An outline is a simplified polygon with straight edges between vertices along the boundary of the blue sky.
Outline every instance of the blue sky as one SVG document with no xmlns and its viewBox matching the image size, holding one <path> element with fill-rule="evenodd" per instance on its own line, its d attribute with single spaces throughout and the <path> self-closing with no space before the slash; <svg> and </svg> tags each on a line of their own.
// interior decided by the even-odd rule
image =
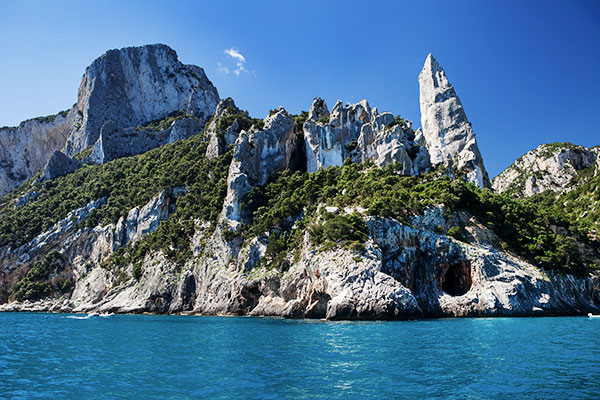
<svg viewBox="0 0 600 400">
<path fill-rule="evenodd" d="M 22 120 L 67 109 L 75 102 L 80 80 L 86 66 L 108 49 L 159 42 L 175 48 L 182 62 L 202 66 L 223 97 L 230 96 L 255 117 L 264 117 L 270 109 L 280 105 L 295 113 L 308 108 L 314 96 L 322 96 L 331 107 L 337 99 L 351 103 L 366 97 L 370 104 L 412 120 L 420 127 L 417 76 L 429 51 L 440 61 L 463 103 L 475 131 L 487 170 L 494 176 L 525 152 L 544 142 L 567 141 L 588 146 L 598 145 L 600 102 L 600 0 L 560 1 L 350 1 L 176 1 L 56 1 L 0 0 L 0 126 L 17 124 Z"/>
</svg>

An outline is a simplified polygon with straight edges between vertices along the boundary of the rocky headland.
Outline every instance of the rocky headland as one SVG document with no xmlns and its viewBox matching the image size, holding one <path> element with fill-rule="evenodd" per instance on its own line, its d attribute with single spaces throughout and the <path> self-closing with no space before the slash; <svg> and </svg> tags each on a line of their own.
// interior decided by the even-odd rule
<svg viewBox="0 0 600 400">
<path fill-rule="evenodd" d="M 600 311 L 599 254 L 596 207 L 598 151 L 568 144 L 541 145 L 525 155 L 490 182 L 473 130 L 458 96 L 439 63 L 429 54 L 419 75 L 421 127 L 415 131 L 412 122 L 371 106 L 365 99 L 355 104 L 337 103 L 330 109 L 324 100 L 315 97 L 308 111 L 295 115 L 276 107 L 262 120 L 238 108 L 232 98 L 222 99 L 201 68 L 180 63 L 174 50 L 162 44 L 108 51 L 85 70 L 75 107 L 56 116 L 26 121 L 16 128 L 0 128 L 0 216 L 0 311 L 114 312 L 119 313 L 187 313 L 341 319 L 398 319 L 428 317 L 567 315 Z M 590 212 L 576 221 L 568 216 L 590 205 Z M 579 191 L 591 191 L 592 197 L 564 198 Z"/>
</svg>

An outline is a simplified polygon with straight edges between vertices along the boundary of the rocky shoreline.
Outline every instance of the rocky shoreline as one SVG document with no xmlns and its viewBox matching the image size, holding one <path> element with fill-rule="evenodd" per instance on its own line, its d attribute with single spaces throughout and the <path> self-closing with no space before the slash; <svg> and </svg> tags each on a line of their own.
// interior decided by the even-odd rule
<svg viewBox="0 0 600 400">
<path fill-rule="evenodd" d="M 406 186 L 422 186 L 432 182 L 464 182 L 463 190 L 490 196 L 491 183 L 466 112 L 440 64 L 429 54 L 419 75 L 421 128 L 413 130 L 411 122 L 389 112 L 380 112 L 365 100 L 352 104 L 336 103 L 330 111 L 324 100 L 315 97 L 309 111 L 293 116 L 280 106 L 263 119 L 253 119 L 230 99 L 222 99 L 200 67 L 181 64 L 173 50 L 162 44 L 108 51 L 86 69 L 79 91 L 78 102 L 70 111 L 51 120 L 24 123 L 18 128 L 0 128 L 0 142 L 19 131 L 36 143 L 46 134 L 52 143 L 28 169 L 1 154 L 0 194 L 5 193 L 46 165 L 34 191 L 21 188 L 6 197 L 0 212 L 14 215 L 45 196 L 57 180 L 75 175 L 81 180 L 60 193 L 66 200 L 89 176 L 76 173 L 93 169 L 100 176 L 93 191 L 73 208 L 29 229 L 28 236 L 19 238 L 18 221 L 5 228 L 0 263 L 0 311 L 133 313 L 272 316 L 337 320 L 406 319 L 419 318 L 559 315 L 579 315 L 600 311 L 600 286 L 597 276 L 577 277 L 571 274 L 570 254 L 585 254 L 588 267 L 599 263 L 598 250 L 561 227 L 542 225 L 549 232 L 527 232 L 527 258 L 511 248 L 491 221 L 479 220 L 470 209 L 448 206 L 459 198 L 454 194 L 428 201 L 417 197 L 397 199 L 392 189 L 379 202 L 383 208 L 393 201 L 404 207 L 398 213 L 376 213 L 375 200 L 366 205 L 334 206 L 327 197 L 299 207 L 287 198 L 277 223 L 264 224 L 261 231 L 244 232 L 260 209 L 266 209 L 265 199 L 256 198 L 254 211 L 247 200 L 281 175 L 299 173 L 297 179 L 348 165 L 361 165 L 354 178 L 371 170 L 388 172 L 387 180 L 376 182 L 380 187 L 401 177 L 415 179 Z M 526 188 L 524 196 L 548 189 L 563 191 L 575 175 L 591 176 L 598 159 L 596 150 L 540 147 L 494 181 L 499 191 Z M 132 184 L 135 170 L 163 170 L 168 160 L 198 151 L 197 157 L 181 168 L 180 175 L 188 175 L 193 163 L 206 166 L 208 188 L 193 180 L 175 184 L 148 173 L 143 184 L 161 183 L 141 201 L 133 194 L 137 202 L 117 203 L 122 181 Z M 184 197 L 193 190 L 219 192 L 208 200 L 199 193 L 188 201 L 211 203 L 186 214 L 185 241 L 178 241 L 184 230 L 178 225 L 162 237 L 176 238 L 177 243 L 136 253 L 135 258 L 123 256 L 173 219 Z M 364 231 L 348 240 L 329 239 L 328 247 L 311 239 L 310 229 L 329 218 L 353 229 L 352 220 Z M 129 164 L 129 171 L 105 171 L 105 164 L 151 151 L 173 150 L 158 165 L 155 160 Z M 566 257 L 561 273 L 547 271 L 532 263 L 557 255 L 539 253 L 563 239 Z M 293 229 L 299 230 L 292 248 L 277 245 L 276 238 L 289 238 Z M 12 141 L 5 147 L 23 155 L 28 147 Z M 540 178 L 540 171 L 549 169 L 565 179 Z M 111 205 L 111 217 L 92 218 Z M 37 302 L 12 301 L 37 296 L 47 298 Z M 525 167 L 535 170 L 525 179 L 520 171 Z M 109 189 L 101 186 L 108 178 L 117 183 Z M 221 188 L 212 179 L 221 173 Z M 281 254 L 280 263 L 267 262 Z M 183 260 L 167 253 L 184 254 Z M 54 298 L 60 292 L 69 296 Z M 45 211 L 31 207 L 38 214 Z"/>
</svg>

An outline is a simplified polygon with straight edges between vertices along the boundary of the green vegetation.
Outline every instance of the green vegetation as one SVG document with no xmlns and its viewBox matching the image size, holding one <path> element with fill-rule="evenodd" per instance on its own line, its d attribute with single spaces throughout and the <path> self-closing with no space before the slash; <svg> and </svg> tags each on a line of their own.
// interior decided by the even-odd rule
<svg viewBox="0 0 600 400">
<path fill-rule="evenodd" d="M 223 136 L 228 128 L 237 120 L 240 131 L 243 130 L 247 131 L 253 126 L 260 130 L 264 128 L 264 121 L 260 119 L 251 118 L 246 110 L 244 111 L 232 106 L 227 107 L 225 115 L 217 121 L 217 135 Z M 271 110 L 270 115 L 272 111 L 277 112 L 277 110 Z"/>
<path fill-rule="evenodd" d="M 74 285 L 72 279 L 64 279 L 58 283 L 52 284 L 48 281 L 52 275 L 58 275 L 64 268 L 64 260 L 62 255 L 55 251 L 48 254 L 41 260 L 36 262 L 20 282 L 16 284 L 10 296 L 10 299 L 19 301 L 30 300 L 36 300 L 47 296 L 53 293 L 70 293 L 73 289 Z"/>
<path fill-rule="evenodd" d="M 321 245 L 325 244 L 327 248 L 339 246 L 343 247 L 350 246 L 354 249 L 361 249 L 361 244 L 365 242 L 368 237 L 368 229 L 362 217 L 358 214 L 354 213 L 347 216 L 343 215 L 334 214 L 330 212 L 326 212 L 321 216 L 321 220 L 312 224 L 309 230 L 311 242 L 317 245 Z"/>
<path fill-rule="evenodd" d="M 288 114 L 290 118 L 292 118 L 295 124 L 295 128 L 294 129 L 298 132 L 302 132 L 303 130 L 303 126 L 306 121 L 308 118 L 308 112 L 306 111 L 301 111 L 300 115 Z"/>
<path fill-rule="evenodd" d="M 88 157 L 92 154 L 94 147 L 94 145 L 90 145 L 80 152 L 75 155 L 74 158 L 81 162 L 87 157 Z"/>
<path fill-rule="evenodd" d="M 317 205 L 322 204 L 340 207 L 359 206 L 367 210 L 368 215 L 393 218 L 408 224 L 412 216 L 420 214 L 430 205 L 444 204 L 448 212 L 467 211 L 500 237 L 507 248 L 544 267 L 568 272 L 585 273 L 587 261 L 583 259 L 571 236 L 558 233 L 554 226 L 569 227 L 569 222 L 565 215 L 529 202 L 482 190 L 462 179 L 453 180 L 446 176 L 439 177 L 441 171 L 433 171 L 420 177 L 399 175 L 400 165 L 391 165 L 381 168 L 374 168 L 370 163 L 358 164 L 346 162 L 343 167 L 333 167 L 310 174 L 298 172 L 285 171 L 265 186 L 253 188 L 244 200 L 244 209 L 252 215 L 251 221 L 242 229 L 245 235 L 254 236 L 273 231 L 278 235 L 273 247 L 280 251 L 298 248 L 304 230 L 309 229 L 316 243 L 323 243 L 331 238 L 344 242 L 355 239 L 335 235 L 341 233 L 337 226 L 348 228 L 347 222 L 339 218 L 322 218 L 326 222 L 316 228 Z M 463 240 L 459 227 L 451 229 L 450 235 Z M 325 226 L 330 219 L 333 225 Z"/>
<path fill-rule="evenodd" d="M 149 122 L 142 126 L 135 128 L 134 132 L 138 132 L 142 130 L 146 130 L 161 131 L 168 129 L 175 121 L 186 118 L 197 118 L 192 115 L 188 115 L 184 109 L 179 111 L 175 111 L 171 113 L 166 117 L 154 120 Z"/>
<path fill-rule="evenodd" d="M 208 144 L 198 135 L 150 151 L 140 155 L 114 160 L 103 165 L 85 166 L 73 173 L 44 183 L 27 182 L 14 192 L 13 198 L 31 187 L 40 195 L 19 208 L 4 205 L 0 212 L 0 246 L 19 247 L 63 218 L 71 211 L 99 198 L 107 197 L 106 205 L 92 212 L 84 225 L 91 227 L 99 223 L 115 223 L 133 207 L 145 204 L 162 190 L 174 186 L 187 186 L 189 193 L 177 199 L 177 208 L 174 217 L 181 221 L 163 222 L 151 242 L 142 246 L 153 246 L 162 243 L 166 248 L 173 244 L 176 249 L 181 239 L 191 231 L 191 220 L 196 217 L 215 222 L 219 213 L 226 190 L 226 180 L 231 152 L 212 160 L 204 156 Z"/>
<path fill-rule="evenodd" d="M 65 111 L 61 111 L 56 114 L 47 116 L 44 116 L 28 119 L 24 121 L 19 124 L 20 125 L 33 121 L 36 121 L 42 123 L 50 123 L 55 121 L 58 116 L 63 117 L 63 118 L 67 116 L 70 110 L 63 110 Z M 17 129 L 17 127 L 1 126 L 0 130 L 9 129 Z"/>
<path fill-rule="evenodd" d="M 600 229 L 599 191 L 600 177 L 594 177 L 586 170 L 578 174 L 581 184 L 575 191 L 559 196 L 548 193 L 521 200 L 479 189 L 462 179 L 451 179 L 438 170 L 419 176 L 401 176 L 401 166 L 393 164 L 379 169 L 371 163 L 356 164 L 346 161 L 343 166 L 330 168 L 312 173 L 284 171 L 264 186 L 252 188 L 242 204 L 242 211 L 250 218 L 238 232 L 224 232 L 228 241 L 241 234 L 244 239 L 264 235 L 267 239 L 267 249 L 262 261 L 265 266 L 284 271 L 290 266 L 290 254 L 297 256 L 306 230 L 314 244 L 323 248 L 344 247 L 361 252 L 368 234 L 362 215 L 324 212 L 320 205 L 366 209 L 365 215 L 394 219 L 407 224 L 428 206 L 443 204 L 447 213 L 467 211 L 499 236 L 504 247 L 544 267 L 567 272 L 584 273 L 592 262 L 580 250 L 576 239 L 587 238 L 588 243 L 597 248 Z M 116 222 L 132 208 L 145 204 L 164 189 L 177 186 L 187 186 L 187 193 L 175 199 L 175 212 L 160 224 L 157 230 L 136 243 L 115 253 L 105 266 L 116 270 L 118 278 L 125 280 L 124 267 L 131 265 L 133 278 L 138 279 L 144 274 L 142 261 L 149 252 L 160 250 L 179 265 L 191 257 L 190 240 L 199 219 L 216 223 L 226 192 L 226 180 L 232 151 L 212 160 L 205 157 L 207 142 L 199 135 L 132 157 L 122 158 L 97 166 L 85 166 L 69 175 L 41 183 L 31 179 L 0 201 L 0 246 L 19 247 L 49 228 L 73 210 L 100 198 L 106 198 L 106 205 L 92 212 L 84 223 L 87 227 Z M 15 290 L 14 299 L 39 298 L 57 290 L 68 290 L 73 285 L 65 280 L 60 288 L 49 287 L 37 276 L 47 276 L 48 266 L 58 265 L 55 259 L 33 268 Z M 226 116 L 217 121 L 217 130 L 222 134 L 236 119 L 242 130 L 261 125 L 264 121 L 250 118 L 247 113 L 231 106 Z M 40 194 L 21 207 L 13 208 L 11 202 L 28 190 L 34 190 Z M 159 129 L 186 115 L 180 113 L 148 125 L 143 129 Z M 465 240 L 461 226 L 451 226 L 446 234 L 460 240 Z M 290 115 L 299 130 L 309 114 L 304 110 L 300 115 Z M 419 150 L 416 146 L 408 152 L 414 158 Z M 352 151 L 357 143 L 351 142 L 346 150 Z M 398 116 L 394 124 L 405 124 Z"/>
<path fill-rule="evenodd" d="M 548 191 L 535 195 L 524 201 L 557 216 L 560 215 L 566 223 L 564 226 L 569 230 L 578 234 L 581 238 L 586 239 L 590 243 L 596 246 L 600 245 L 600 176 L 593 176 L 594 172 L 594 166 L 578 172 L 571 184 L 576 189 L 562 194 Z"/>
<path fill-rule="evenodd" d="M 406 123 L 406 121 L 399 115 L 397 115 L 391 123 L 387 125 L 388 128 L 392 128 L 396 126 L 404 127 Z"/>
<path fill-rule="evenodd" d="M 351 153 L 352 151 L 356 150 L 356 149 L 358 146 L 357 140 L 351 140 L 346 147 L 347 152 Z"/>
<path fill-rule="evenodd" d="M 329 116 L 324 116 L 320 118 L 317 122 L 324 125 L 329 123 L 329 118 L 330 120 Z"/>
<path fill-rule="evenodd" d="M 579 147 L 569 142 L 553 142 L 555 143 L 544 144 L 540 149 L 539 155 L 542 159 L 546 159 L 552 157 L 559 150 L 567 148 L 568 149 L 574 149 Z"/>
<path fill-rule="evenodd" d="M 315 106 L 316 108 L 320 108 L 324 106 L 325 104 L 324 100 L 318 97 L 316 97 L 312 100 L 315 102 Z"/>
</svg>

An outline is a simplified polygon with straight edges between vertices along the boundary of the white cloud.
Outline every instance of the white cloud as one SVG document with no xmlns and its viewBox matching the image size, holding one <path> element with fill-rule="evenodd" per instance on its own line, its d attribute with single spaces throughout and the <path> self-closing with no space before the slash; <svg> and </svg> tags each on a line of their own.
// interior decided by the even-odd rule
<svg viewBox="0 0 600 400">
<path fill-rule="evenodd" d="M 233 58 L 238 60 L 238 62 L 245 63 L 246 61 L 245 57 L 236 49 L 235 48 L 232 48 L 224 50 L 224 52 Z"/>
<path fill-rule="evenodd" d="M 238 49 L 232 47 L 224 50 L 224 53 L 231 57 L 235 60 L 236 66 L 233 72 L 237 77 L 243 72 L 247 74 L 251 73 L 245 68 L 246 58 L 240 53 Z M 226 66 L 222 68 L 227 69 L 228 72 L 222 71 L 228 74 L 229 70 Z M 221 65 L 219 70 L 221 71 Z"/>
</svg>

